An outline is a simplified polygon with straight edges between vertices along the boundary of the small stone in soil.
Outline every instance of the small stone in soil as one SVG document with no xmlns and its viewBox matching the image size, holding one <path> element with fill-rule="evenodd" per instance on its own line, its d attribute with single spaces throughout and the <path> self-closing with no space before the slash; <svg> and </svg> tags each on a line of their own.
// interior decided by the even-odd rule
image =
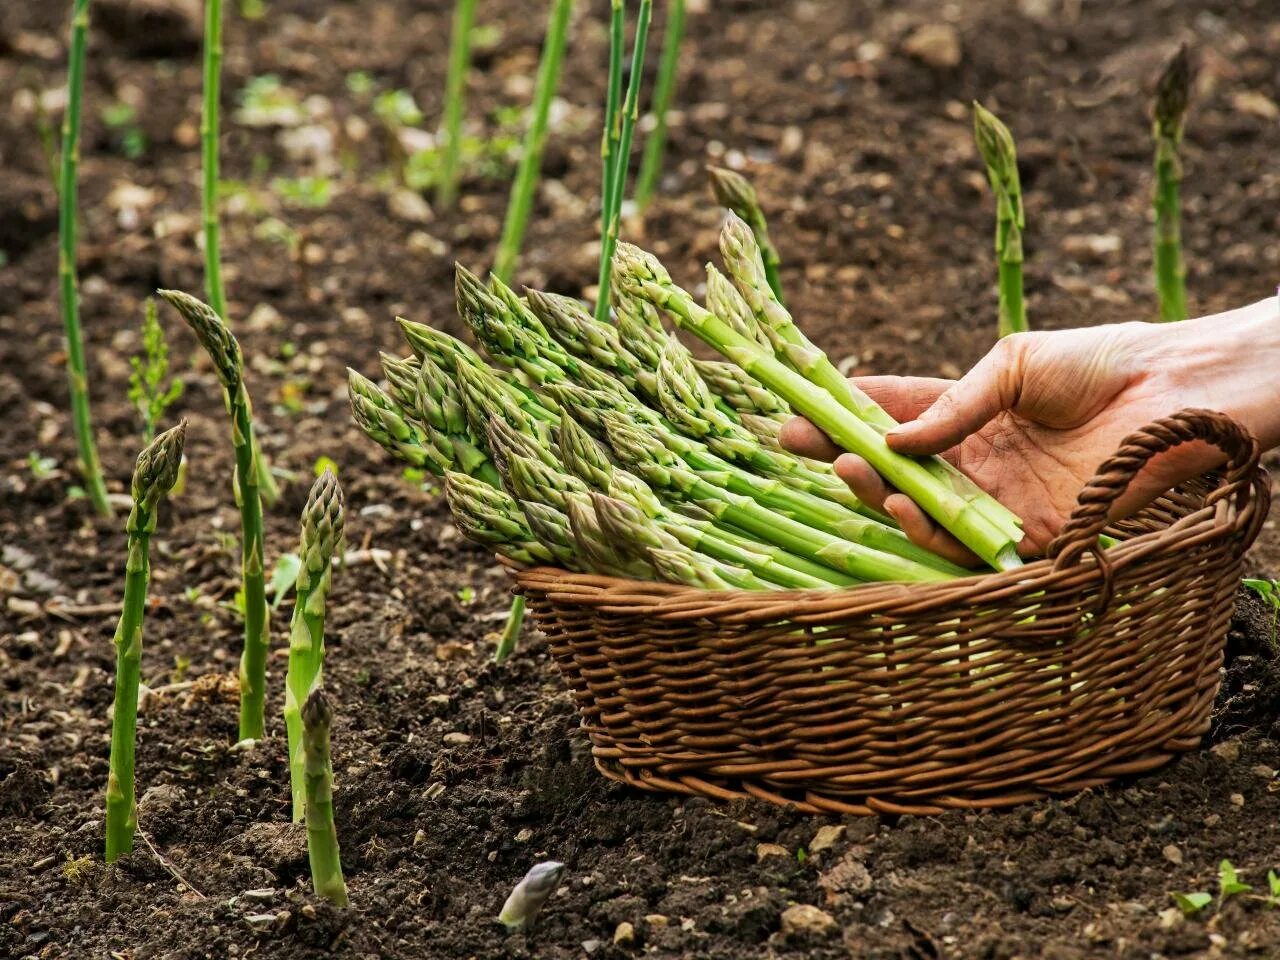
<svg viewBox="0 0 1280 960">
<path fill-rule="evenodd" d="M 784 936 L 825 936 L 835 928 L 836 924 L 834 917 L 817 907 L 807 904 L 796 904 L 783 911 L 781 918 L 781 931 Z"/>
<path fill-rule="evenodd" d="M 613 943 L 616 945 L 629 945 L 633 943 L 635 939 L 635 932 L 634 927 L 630 922 L 622 921 L 616 927 L 613 937 Z"/>
<path fill-rule="evenodd" d="M 1183 862 L 1183 855 L 1179 848 L 1173 844 L 1168 844 L 1162 850 L 1163 857 L 1174 865 L 1181 865 Z"/>
</svg>

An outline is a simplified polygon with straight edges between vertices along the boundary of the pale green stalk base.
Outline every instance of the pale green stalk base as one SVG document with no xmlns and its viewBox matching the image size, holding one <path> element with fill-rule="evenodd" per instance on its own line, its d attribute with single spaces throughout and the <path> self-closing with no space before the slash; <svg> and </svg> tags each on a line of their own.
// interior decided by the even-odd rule
<svg viewBox="0 0 1280 960">
<path fill-rule="evenodd" d="M 514 270 L 528 221 L 546 139 L 551 102 L 554 96 L 565 49 L 573 0 L 555 0 L 549 21 L 536 82 L 532 117 L 524 139 L 518 171 L 509 200 L 502 236 L 500 240 L 493 271 L 505 283 Z"/>
<path fill-rule="evenodd" d="M 1186 295 L 1186 271 L 1182 252 L 1180 186 L 1182 174 L 1176 143 L 1169 138 L 1158 140 L 1156 166 L 1154 249 L 1155 280 L 1159 306 L 1159 320 L 1167 322 L 1185 320 L 1188 314 Z"/>
<path fill-rule="evenodd" d="M 502 663 L 515 651 L 521 633 L 526 611 L 526 599 L 521 595 L 516 595 L 513 599 L 507 621 L 496 648 L 494 657 L 495 663 Z"/>
<path fill-rule="evenodd" d="M 341 865 L 339 847 L 333 813 L 333 781 L 330 746 L 331 714 L 322 690 L 316 689 L 309 697 L 302 710 L 305 778 L 305 815 L 309 860 L 315 893 L 328 899 L 337 906 L 346 907 L 349 902 Z"/>
<path fill-rule="evenodd" d="M 77 175 L 80 152 L 80 134 L 89 12 L 89 0 L 75 0 L 72 13 L 70 50 L 68 72 L 68 101 L 63 120 L 59 194 L 59 273 L 61 309 L 67 346 L 66 362 L 73 429 L 77 446 L 79 466 L 87 495 L 99 516 L 110 517 L 113 513 L 108 497 L 93 434 L 86 362 L 80 323 L 78 287 L 76 268 L 78 195 Z"/>
<path fill-rule="evenodd" d="M 265 734 L 266 667 L 269 651 L 269 622 L 265 590 L 263 528 L 256 453 L 253 441 L 252 414 L 247 394 L 241 385 L 242 400 L 233 405 L 233 437 L 236 457 L 235 496 L 242 520 L 242 585 L 245 605 L 244 624 L 244 643 L 240 665 L 240 686 L 239 739 L 262 739 Z"/>
</svg>

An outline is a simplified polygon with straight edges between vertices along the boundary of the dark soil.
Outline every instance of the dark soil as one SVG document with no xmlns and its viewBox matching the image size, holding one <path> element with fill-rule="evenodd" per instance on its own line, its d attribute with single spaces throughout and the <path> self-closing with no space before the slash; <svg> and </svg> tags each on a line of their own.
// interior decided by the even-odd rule
<svg viewBox="0 0 1280 960">
<path fill-rule="evenodd" d="M 310 896 L 304 841 L 289 825 L 281 733 L 252 750 L 234 750 L 237 562 L 226 425 L 213 375 L 188 334 L 168 315 L 174 362 L 189 389 L 170 415 L 189 417 L 189 488 L 161 513 L 143 673 L 149 685 L 185 684 L 146 701 L 139 734 L 140 835 L 137 850 L 110 870 L 101 864 L 101 820 L 123 532 L 65 494 L 75 480 L 55 288 L 56 210 L 29 94 L 62 83 L 65 4 L 10 4 L 0 16 L 0 314 L 0 678 L 0 956 L 11 957 L 716 957 L 1271 957 L 1280 955 L 1280 913 L 1242 895 L 1184 922 L 1168 893 L 1214 888 L 1218 861 L 1229 857 L 1259 891 L 1280 860 L 1280 685 L 1267 610 L 1243 593 L 1209 747 L 1132 782 L 1006 812 L 896 820 L 851 818 L 831 848 L 805 856 L 822 821 L 756 803 L 723 806 L 635 793 L 596 774 L 567 693 L 537 637 L 501 668 L 490 662 L 508 588 L 485 554 L 454 534 L 437 491 L 419 491 L 349 423 L 343 367 L 374 369 L 378 349 L 399 350 L 395 313 L 461 330 L 451 311 L 451 261 L 484 267 L 499 233 L 507 186 L 502 176 L 470 176 L 460 211 L 408 218 L 382 187 L 386 141 L 344 79 L 355 69 L 412 92 L 433 128 L 439 115 L 448 18 L 445 2 L 266 0 L 265 18 L 246 23 L 232 10 L 226 29 L 224 177 L 251 184 L 258 204 L 232 201 L 225 234 L 228 287 L 270 458 L 296 477 L 269 518 L 269 555 L 291 549 L 313 464 L 323 454 L 340 464 L 356 561 L 334 583 L 326 674 L 336 705 L 337 814 L 353 907 L 339 912 Z M 1272 0 L 1077 2 L 731 2 L 691 13 L 666 178 L 645 222 L 629 228 L 690 283 L 713 251 L 717 217 L 700 175 L 707 159 L 746 165 L 770 207 L 789 298 L 808 329 L 854 370 L 955 375 L 988 348 L 994 330 L 989 199 L 970 145 L 967 104 L 975 96 L 998 108 L 1017 132 L 1027 195 L 1029 309 L 1037 327 L 1149 318 L 1147 91 L 1162 59 L 1186 38 L 1203 64 L 1187 137 L 1186 232 L 1193 310 L 1206 313 L 1269 296 L 1280 273 L 1279 29 Z M 182 20 L 137 30 L 119 1 L 101 0 L 90 56 L 82 194 L 83 309 L 101 451 L 113 491 L 124 493 L 140 429 L 124 394 L 144 297 L 159 284 L 197 291 L 199 39 Z M 593 285 L 604 3 L 579 13 L 520 281 L 576 295 Z M 270 179 L 313 172 L 272 128 L 247 128 L 229 117 L 247 80 L 271 72 L 300 93 L 341 164 L 327 208 L 281 206 Z M 469 116 L 491 133 L 493 109 L 526 101 L 544 16 L 509 0 L 484 0 L 477 19 L 502 31 L 477 57 Z M 508 936 L 491 922 L 509 888 L 535 860 L 565 860 L 569 877 L 532 937 Z M 902 52 L 912 28 L 951 20 L 963 42 L 960 64 L 936 69 Z M 115 100 L 134 104 L 147 149 L 130 161 L 100 111 Z M 780 914 L 794 902 L 829 910 L 839 927 L 810 939 L 782 935 Z M 1250 568 L 1276 574 L 1280 541 L 1268 528 Z M 1120 249 L 1081 254 L 1079 236 L 1115 234 Z M 275 616 L 277 710 L 288 603 Z M 271 216 L 295 231 L 291 248 L 260 227 Z M 613 945 L 619 923 L 633 924 L 634 942 Z M 787 852 L 756 861 L 764 842 Z M 55 462 L 33 471 L 32 451 Z"/>
</svg>

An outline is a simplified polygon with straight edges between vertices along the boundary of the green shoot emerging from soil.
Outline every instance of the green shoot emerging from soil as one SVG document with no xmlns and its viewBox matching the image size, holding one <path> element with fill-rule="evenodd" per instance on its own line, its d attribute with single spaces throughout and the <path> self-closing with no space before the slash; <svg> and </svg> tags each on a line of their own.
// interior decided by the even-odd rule
<svg viewBox="0 0 1280 960">
<path fill-rule="evenodd" d="M 129 382 L 128 397 L 142 417 L 144 443 L 153 439 L 155 425 L 165 412 L 183 393 L 185 383 L 178 377 L 166 383 L 169 369 L 168 348 L 162 328 L 158 322 L 154 298 L 147 298 L 142 331 L 143 351 L 130 359 L 132 370 Z"/>
<path fill-rule="evenodd" d="M 998 332 L 1001 337 L 1028 330 L 1023 291 L 1023 253 L 1022 232 L 1026 225 L 1014 141 L 1007 127 L 993 114 L 975 101 L 974 106 L 975 140 L 984 163 L 996 201 L 996 234 L 995 245 L 999 275 L 999 297 Z"/>
<path fill-rule="evenodd" d="M 333 815 L 333 779 L 330 746 L 332 715 L 323 687 L 317 687 L 309 694 L 301 710 L 303 767 L 305 792 L 305 817 L 310 865 L 315 893 L 342 907 L 348 906 L 348 896 L 342 870 L 336 828 Z"/>
<path fill-rule="evenodd" d="M 80 133 L 89 11 L 89 0 L 73 0 L 68 78 L 68 100 L 63 120 L 59 183 L 59 284 L 62 316 L 67 344 L 66 359 L 73 427 L 85 490 L 99 515 L 109 517 L 112 513 L 93 435 L 86 361 L 80 323 L 77 267 L 78 168 L 80 155 Z"/>
<path fill-rule="evenodd" d="M 265 592 L 263 532 L 258 462 L 254 440 L 251 402 L 243 381 L 243 362 L 240 346 L 224 321 L 210 306 L 187 294 L 172 290 L 159 290 L 158 294 L 177 309 L 211 358 L 216 373 L 223 387 L 224 399 L 230 419 L 236 466 L 233 481 L 234 495 L 241 514 L 242 536 L 242 588 L 244 600 L 244 645 L 240 669 L 240 739 L 261 739 L 264 733 L 265 676 L 269 642 L 269 623 Z"/>
<path fill-rule="evenodd" d="M 685 22 L 685 0 L 670 0 L 666 8 L 666 25 L 651 110 L 654 125 L 647 138 L 636 182 L 634 197 L 637 208 L 642 211 L 651 199 L 660 175 L 667 136 L 668 114 L 673 97 Z"/>
<path fill-rule="evenodd" d="M 116 677 L 108 785 L 106 792 L 105 858 L 108 863 L 131 851 L 137 822 L 134 764 L 143 621 L 150 572 L 149 553 L 150 539 L 155 529 L 157 505 L 176 480 L 183 451 L 186 421 L 160 435 L 142 451 L 137 460 L 132 482 L 133 506 L 126 525 L 128 537 L 124 600 L 115 636 L 117 655 Z"/>
<path fill-rule="evenodd" d="M 324 654 L 324 627 L 326 604 L 331 581 L 333 555 L 341 549 L 344 526 L 344 507 L 342 490 L 334 473 L 326 469 L 313 485 L 302 515 L 299 554 L 301 561 L 296 582 L 296 599 L 290 633 L 284 712 L 287 734 L 294 822 L 303 820 L 305 808 L 305 762 L 301 710 L 313 690 L 321 683 Z"/>
<path fill-rule="evenodd" d="M 444 150 L 442 170 L 436 193 L 436 204 L 441 209 L 451 208 L 456 200 L 462 124 L 464 109 L 466 81 L 470 66 L 470 47 L 476 0 L 456 0 L 451 31 L 451 40 L 445 96 L 445 118 L 442 132 Z"/>
<path fill-rule="evenodd" d="M 1273 647 L 1277 647 L 1277 628 L 1280 623 L 1280 581 L 1247 578 L 1242 581 L 1243 585 L 1251 589 L 1271 607 L 1272 617 L 1270 628 L 1270 642 Z"/>
<path fill-rule="evenodd" d="M 1153 136 L 1155 141 L 1154 234 L 1154 266 L 1160 321 L 1176 321 L 1187 319 L 1186 272 L 1181 243 L 1181 211 L 1180 190 L 1182 175 L 1180 148 L 1189 98 L 1190 70 L 1187 48 L 1184 43 L 1167 65 L 1158 82 L 1153 109 Z"/>
</svg>

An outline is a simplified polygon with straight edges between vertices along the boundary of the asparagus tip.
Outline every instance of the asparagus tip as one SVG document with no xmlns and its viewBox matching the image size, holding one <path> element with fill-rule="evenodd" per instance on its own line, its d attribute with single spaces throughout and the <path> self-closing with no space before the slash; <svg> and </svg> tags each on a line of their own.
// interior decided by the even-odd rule
<svg viewBox="0 0 1280 960">
<path fill-rule="evenodd" d="M 1160 135 L 1179 137 L 1189 100 L 1191 69 L 1188 47 L 1184 41 L 1166 65 L 1158 81 L 1153 108 L 1154 120 Z"/>
</svg>

